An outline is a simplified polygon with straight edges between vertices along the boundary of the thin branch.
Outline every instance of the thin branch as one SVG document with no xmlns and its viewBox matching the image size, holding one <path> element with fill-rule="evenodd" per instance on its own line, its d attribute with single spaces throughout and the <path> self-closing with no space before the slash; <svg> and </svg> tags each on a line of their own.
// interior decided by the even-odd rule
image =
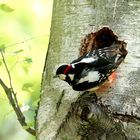
<svg viewBox="0 0 140 140">
<path fill-rule="evenodd" d="M 16 55 L 17 58 L 15 63 L 13 64 L 9 70 L 11 72 L 14 67 L 18 64 L 19 60 L 18 55 Z"/>
<path fill-rule="evenodd" d="M 11 76 L 6 63 L 2 50 L 0 50 L 1 55 L 3 60 L 4 65 L 6 69 L 9 79 L 11 89 L 13 89 L 12 84 Z"/>
<path fill-rule="evenodd" d="M 29 128 L 27 123 L 25 122 L 25 118 L 18 104 L 17 97 L 16 99 L 16 94 L 13 89 L 11 76 L 5 60 L 2 50 L 0 50 L 1 55 L 3 60 L 4 65 L 8 74 L 9 79 L 10 83 L 10 88 L 8 88 L 4 82 L 3 82 L 1 78 L 0 80 L 0 84 L 3 88 L 8 98 L 8 99 L 12 106 L 15 112 L 20 123 L 25 129 L 26 131 L 33 135 L 37 134 L 36 133 L 35 129 Z M 25 128 L 26 127 L 28 128 Z"/>
<path fill-rule="evenodd" d="M 18 107 L 18 103 L 15 92 L 14 92 L 12 84 L 12 79 L 10 73 L 10 72 L 6 63 L 3 52 L 2 51 L 1 49 L 0 51 L 4 65 L 6 69 L 9 79 L 10 85 L 10 89 L 11 87 L 12 92 L 11 92 L 14 98 L 17 105 Z"/>
<path fill-rule="evenodd" d="M 45 37 L 50 35 L 46 34 L 44 35 L 42 35 L 28 38 L 20 42 L 14 43 L 7 46 L 6 47 L 6 48 L 10 47 L 21 44 L 21 43 L 25 43 L 27 41 L 33 40 L 33 39 Z"/>
</svg>

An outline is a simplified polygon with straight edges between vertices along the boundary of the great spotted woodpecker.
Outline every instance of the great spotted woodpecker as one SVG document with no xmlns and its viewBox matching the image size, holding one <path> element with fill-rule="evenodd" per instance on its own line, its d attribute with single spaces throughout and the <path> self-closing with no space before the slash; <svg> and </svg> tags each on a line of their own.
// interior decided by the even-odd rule
<svg viewBox="0 0 140 140">
<path fill-rule="evenodd" d="M 80 91 L 94 91 L 98 89 L 118 67 L 125 58 L 127 54 L 126 45 L 127 44 L 123 41 L 120 41 L 114 38 L 110 46 L 105 46 L 105 44 L 99 47 L 98 48 L 98 43 L 94 50 L 92 50 L 88 53 L 80 57 L 69 64 L 67 65 L 63 65 L 58 68 L 56 72 L 56 77 L 58 77 L 62 80 L 66 81 L 71 87 L 72 85 L 73 90 Z M 103 33 L 104 34 L 100 34 L 100 38 L 98 38 L 98 41 L 101 37 L 101 40 L 107 43 L 107 39 L 108 41 L 110 38 L 109 34 Z"/>
</svg>

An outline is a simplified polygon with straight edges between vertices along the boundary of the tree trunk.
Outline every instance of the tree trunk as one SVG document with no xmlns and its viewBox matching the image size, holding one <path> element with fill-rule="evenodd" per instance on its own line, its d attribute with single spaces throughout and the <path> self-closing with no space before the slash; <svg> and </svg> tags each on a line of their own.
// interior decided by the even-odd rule
<svg viewBox="0 0 140 140">
<path fill-rule="evenodd" d="M 49 46 L 43 75 L 41 97 L 37 117 L 37 136 L 38 140 L 69 139 L 77 140 L 80 139 L 94 140 L 98 139 L 105 140 L 105 139 L 110 140 L 114 139 L 119 140 L 123 139 L 136 140 L 140 139 L 140 86 L 140 57 L 139 53 L 140 49 L 139 46 L 140 42 L 139 38 L 140 32 L 140 28 L 139 24 L 140 20 L 140 2 L 136 0 L 68 0 L 54 0 L 52 22 Z M 82 93 L 73 91 L 66 83 L 57 79 L 53 79 L 55 72 L 59 65 L 70 62 L 78 57 L 80 45 L 80 40 L 87 34 L 103 27 L 103 26 L 107 26 L 117 33 L 121 39 L 127 42 L 127 46 L 128 54 L 124 62 L 117 71 L 117 78 L 112 88 L 108 91 L 97 95 L 101 97 L 99 102 L 95 100 L 91 102 L 91 98 L 81 95 Z M 85 103 L 88 111 L 87 103 L 89 102 L 93 105 L 95 110 L 92 113 L 99 118 L 97 122 L 97 128 L 93 120 L 92 124 L 96 129 L 90 133 L 89 125 L 87 119 L 85 119 L 89 113 L 83 111 L 79 116 L 75 112 L 75 108 L 80 106 L 84 111 L 83 105 L 82 107 L 81 102 L 82 98 L 90 99 Z M 83 126 L 89 126 L 77 134 L 77 127 L 81 126 L 81 120 L 83 124 Z M 90 135 L 87 139 L 84 135 Z M 83 112 L 87 115 L 83 117 Z M 97 107 L 99 112 L 96 114 Z M 67 133 L 67 137 L 63 136 Z M 96 97 L 92 97 L 93 100 Z"/>
</svg>

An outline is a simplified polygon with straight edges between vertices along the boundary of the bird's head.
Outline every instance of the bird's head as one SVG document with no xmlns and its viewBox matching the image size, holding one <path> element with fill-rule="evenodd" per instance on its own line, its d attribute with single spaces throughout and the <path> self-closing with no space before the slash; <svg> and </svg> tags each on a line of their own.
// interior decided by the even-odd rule
<svg viewBox="0 0 140 140">
<path fill-rule="evenodd" d="M 69 79 L 70 81 L 68 74 L 69 74 L 69 70 L 73 67 L 70 65 L 63 65 L 61 66 L 57 69 L 56 74 L 54 77 L 57 77 L 64 81 L 67 81 L 69 83 L 70 82 Z"/>
<path fill-rule="evenodd" d="M 60 79 L 65 81 L 66 79 L 66 74 L 64 72 L 68 65 L 63 65 L 61 66 L 57 69 L 55 77 L 61 78 Z"/>
</svg>

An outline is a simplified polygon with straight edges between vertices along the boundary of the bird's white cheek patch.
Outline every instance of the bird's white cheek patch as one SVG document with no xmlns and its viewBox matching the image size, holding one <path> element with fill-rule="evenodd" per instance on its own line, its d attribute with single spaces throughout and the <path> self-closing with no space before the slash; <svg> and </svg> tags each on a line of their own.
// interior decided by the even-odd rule
<svg viewBox="0 0 140 140">
<path fill-rule="evenodd" d="M 85 82 L 90 82 L 88 83 L 98 81 L 100 79 L 100 75 L 99 75 L 98 71 L 92 71 L 88 73 L 87 76 L 84 77 L 79 80 L 77 84 Z"/>
<path fill-rule="evenodd" d="M 74 79 L 74 74 L 68 74 L 68 75 L 72 82 Z"/>
<path fill-rule="evenodd" d="M 66 75 L 64 74 L 59 74 L 59 78 L 62 80 L 65 80 L 66 79 Z"/>
</svg>

